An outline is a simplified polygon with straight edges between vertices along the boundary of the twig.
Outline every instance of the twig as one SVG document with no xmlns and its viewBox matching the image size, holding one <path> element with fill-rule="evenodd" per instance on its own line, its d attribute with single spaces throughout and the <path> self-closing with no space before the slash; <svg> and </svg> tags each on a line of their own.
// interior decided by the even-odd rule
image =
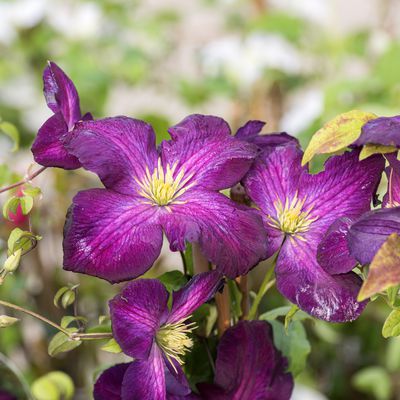
<svg viewBox="0 0 400 400">
<path fill-rule="evenodd" d="M 22 180 L 18 182 L 2 188 L 0 189 L 0 193 L 2 193 L 10 190 L 20 186 L 32 180 L 42 173 L 47 167 L 41 167 L 41 168 L 34 172 L 35 173 L 30 174 L 27 176 Z"/>
</svg>

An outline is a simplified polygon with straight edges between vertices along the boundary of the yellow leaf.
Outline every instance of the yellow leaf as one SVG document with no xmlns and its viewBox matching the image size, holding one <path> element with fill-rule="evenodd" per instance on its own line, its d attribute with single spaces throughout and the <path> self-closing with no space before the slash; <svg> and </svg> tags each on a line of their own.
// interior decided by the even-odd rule
<svg viewBox="0 0 400 400">
<path fill-rule="evenodd" d="M 319 130 L 313 135 L 307 148 L 304 153 L 302 164 L 303 166 L 307 163 L 317 154 L 324 154 L 336 152 L 345 148 L 357 140 L 361 133 L 361 129 L 364 124 L 370 120 L 378 117 L 374 114 L 357 110 L 353 110 L 346 113 L 340 114 L 328 122 Z"/>
<path fill-rule="evenodd" d="M 393 146 L 389 146 L 373 144 L 366 144 L 363 148 L 360 153 L 359 158 L 360 161 L 365 159 L 375 154 L 383 154 L 390 153 L 398 150 L 397 149 L 397 148 Z"/>
<path fill-rule="evenodd" d="M 358 301 L 362 301 L 376 294 L 396 285 L 400 284 L 400 236 L 395 233 L 392 233 L 379 249 L 375 255 L 370 265 L 369 273 L 367 278 L 363 283 L 357 299 Z"/>
</svg>

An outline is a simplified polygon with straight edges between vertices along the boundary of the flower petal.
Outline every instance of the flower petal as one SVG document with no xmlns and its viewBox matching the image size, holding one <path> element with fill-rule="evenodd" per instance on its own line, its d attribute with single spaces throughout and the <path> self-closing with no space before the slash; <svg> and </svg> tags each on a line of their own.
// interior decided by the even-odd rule
<svg viewBox="0 0 400 400">
<path fill-rule="evenodd" d="M 216 264 L 220 271 L 232 278 L 245 274 L 262 259 L 266 257 L 266 236 L 261 219 L 257 213 L 249 208 L 237 205 L 222 194 L 190 190 L 181 197 L 182 204 L 171 205 L 171 213 L 166 213 L 159 219 L 170 242 L 170 246 L 173 251 L 184 249 L 186 241 L 199 243 L 204 254 L 212 263 Z"/>
<path fill-rule="evenodd" d="M 350 255 L 347 238 L 349 229 L 351 225 L 354 221 L 348 218 L 343 217 L 335 221 L 330 227 L 322 239 L 318 246 L 317 256 L 317 260 L 324 270 L 330 274 L 338 274 L 350 272 L 355 266 L 357 262 L 355 258 Z"/>
<path fill-rule="evenodd" d="M 201 305 L 209 300 L 222 285 L 222 275 L 219 271 L 215 270 L 214 271 L 206 272 L 195 275 L 185 286 L 178 291 L 173 293 L 173 298 L 171 312 L 167 321 L 169 323 L 175 323 L 185 318 L 191 314 Z"/>
<path fill-rule="evenodd" d="M 318 218 L 312 225 L 313 232 L 318 231 L 323 235 L 335 220 L 342 217 L 357 218 L 363 213 L 370 210 L 371 201 L 375 193 L 383 171 L 385 162 L 381 155 L 372 156 L 359 162 L 359 150 L 354 150 L 339 156 L 330 157 L 325 164 L 325 170 L 316 175 L 304 174 L 299 184 L 299 198 L 305 198 L 304 209 L 310 210 L 310 218 Z"/>
<path fill-rule="evenodd" d="M 170 399 L 170 396 L 184 397 L 190 394 L 191 390 L 188 382 L 180 364 L 176 360 L 171 359 L 174 365 L 172 366 L 169 360 L 164 356 L 164 362 L 166 366 L 165 371 L 166 388 L 167 394 L 167 398 Z"/>
<path fill-rule="evenodd" d="M 142 121 L 126 117 L 116 117 L 93 121 L 85 121 L 78 124 L 74 130 L 66 139 L 66 147 L 68 151 L 79 159 L 85 169 L 92 171 L 98 175 L 106 187 L 125 194 L 135 194 L 138 189 L 137 179 L 141 179 L 146 173 L 146 168 L 152 172 L 157 163 L 158 157 L 155 142 L 155 133 L 150 125 Z"/>
<path fill-rule="evenodd" d="M 127 363 L 123 364 L 118 364 L 104 371 L 97 380 L 94 386 L 94 393 L 93 391 L 94 400 L 121 400 L 121 388 L 124 375 L 131 363 Z"/>
<path fill-rule="evenodd" d="M 162 230 L 156 219 L 157 209 L 141 202 L 136 198 L 124 195 L 105 189 L 93 189 L 80 192 L 76 195 L 68 214 L 64 230 L 64 268 L 71 271 L 83 273 L 99 277 L 112 282 L 117 282 L 138 277 L 148 270 L 157 258 L 161 250 L 162 240 Z"/>
<path fill-rule="evenodd" d="M 236 400 L 269 399 L 289 400 L 293 389 L 293 379 L 291 374 L 285 372 L 287 365 L 287 361 L 274 346 L 270 327 L 265 321 L 241 321 L 235 326 L 227 330 L 219 342 L 216 364 L 215 385 L 198 386 L 204 398 L 227 400 L 229 399 Z M 224 395 L 220 393 L 222 388 Z"/>
<path fill-rule="evenodd" d="M 256 147 L 231 136 L 228 124 L 222 119 L 217 117 L 200 115 L 191 115 L 169 130 L 172 140 L 162 143 L 161 151 L 164 164 L 172 165 L 177 164 L 177 171 L 184 169 L 185 177 L 193 176 L 188 183 L 194 183 L 210 190 L 219 190 L 228 188 L 239 182 L 249 168 L 258 151 Z"/>
<path fill-rule="evenodd" d="M 50 61 L 43 74 L 44 89 L 44 93 L 48 107 L 55 113 L 60 111 L 67 126 L 67 131 L 73 128 L 74 124 L 81 119 L 81 115 L 79 101 L 79 97 L 76 89 L 73 83 L 67 75 L 53 62 Z"/>
<path fill-rule="evenodd" d="M 156 332 L 161 323 L 165 322 L 168 312 L 168 308 L 167 304 L 169 295 L 168 292 L 161 282 L 155 279 L 141 279 L 130 283 L 122 292 L 111 300 L 109 304 L 112 324 L 113 336 L 118 343 L 125 354 L 137 359 L 147 359 L 150 355 L 151 350 L 153 346 Z"/>
<path fill-rule="evenodd" d="M 389 166 L 384 170 L 387 176 L 388 182 L 388 189 L 386 194 L 384 195 L 382 203 L 382 207 L 389 207 L 400 206 L 400 162 L 397 158 L 397 154 L 394 153 L 385 155 L 385 157 L 389 162 Z"/>
<path fill-rule="evenodd" d="M 400 234 L 400 207 L 381 209 L 366 213 L 353 224 L 350 228 L 348 238 L 348 243 L 351 254 L 363 265 L 370 263 L 378 250 L 386 240 L 390 234 L 395 233 Z"/>
<path fill-rule="evenodd" d="M 357 146 L 361 146 L 368 143 L 379 144 L 389 146 L 393 145 L 399 147 L 400 145 L 400 116 L 396 116 L 392 117 L 382 117 L 370 120 L 362 127 L 362 131 L 360 136 L 354 144 Z"/>
<path fill-rule="evenodd" d="M 151 354 L 148 360 L 133 361 L 124 376 L 122 387 L 122 400 L 166 400 L 166 390 L 165 381 L 164 364 L 161 352 L 155 344 L 152 349 Z"/>
<path fill-rule="evenodd" d="M 316 244 L 290 238 L 285 241 L 280 252 L 275 270 L 278 290 L 293 303 L 306 312 L 315 317 L 330 322 L 344 322 L 351 321 L 357 318 L 363 310 L 366 304 L 357 302 L 357 297 L 362 281 L 357 275 L 351 272 L 346 274 L 330 275 L 321 268 L 316 259 Z"/>
<path fill-rule="evenodd" d="M 80 167 L 79 160 L 74 156 L 68 153 L 62 141 L 64 136 L 68 131 L 68 128 L 61 113 L 62 112 L 57 112 L 46 121 L 39 130 L 31 149 L 35 160 L 38 164 L 48 167 L 58 167 L 66 169 L 75 169 Z"/>
</svg>

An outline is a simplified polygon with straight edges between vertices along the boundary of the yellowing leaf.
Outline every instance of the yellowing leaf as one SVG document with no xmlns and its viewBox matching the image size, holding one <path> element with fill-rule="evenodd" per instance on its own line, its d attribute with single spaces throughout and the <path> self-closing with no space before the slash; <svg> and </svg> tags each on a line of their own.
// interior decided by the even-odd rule
<svg viewBox="0 0 400 400">
<path fill-rule="evenodd" d="M 358 295 L 358 301 L 362 301 L 368 298 L 393 286 L 400 284 L 400 236 L 393 232 L 387 239 L 375 255 L 370 265 L 369 273 L 367 278 L 364 282 Z"/>
<path fill-rule="evenodd" d="M 374 114 L 357 110 L 353 110 L 346 113 L 340 114 L 328 122 L 319 130 L 313 135 L 307 148 L 304 153 L 302 164 L 303 166 L 307 163 L 317 154 L 324 154 L 336 152 L 345 148 L 357 140 L 361 133 L 361 129 L 364 124 L 370 120 L 378 117 Z"/>
<path fill-rule="evenodd" d="M 400 310 L 393 310 L 389 315 L 384 323 L 382 330 L 382 336 L 386 338 L 390 337 L 399 336 L 400 334 Z"/>
<path fill-rule="evenodd" d="M 101 347 L 101 350 L 112 353 L 121 353 L 122 351 L 122 350 L 119 345 L 115 340 L 116 339 L 112 338 L 106 344 Z"/>
<path fill-rule="evenodd" d="M 365 159 L 375 154 L 383 154 L 390 153 L 398 150 L 397 149 L 397 148 L 393 146 L 389 146 L 372 144 L 366 144 L 362 149 L 360 153 L 359 158 L 360 161 Z"/>
</svg>

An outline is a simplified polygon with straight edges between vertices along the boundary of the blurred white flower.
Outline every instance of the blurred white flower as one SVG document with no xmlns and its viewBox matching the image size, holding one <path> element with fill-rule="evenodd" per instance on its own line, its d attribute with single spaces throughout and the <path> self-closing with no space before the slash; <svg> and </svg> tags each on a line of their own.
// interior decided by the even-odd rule
<svg viewBox="0 0 400 400">
<path fill-rule="evenodd" d="M 46 0 L 12 0 L 8 1 L 4 1 L 0 2 L 0 42 L 10 45 L 17 35 L 18 29 L 25 28 L 29 28 L 35 25 L 43 18 L 46 7 Z"/>
<path fill-rule="evenodd" d="M 253 34 L 244 39 L 236 36 L 226 37 L 209 43 L 202 52 L 202 56 L 203 66 L 205 73 L 214 76 L 222 73 L 240 85 L 246 86 L 255 82 L 262 76 L 266 69 L 276 69 L 289 74 L 293 74 L 301 72 L 301 56 L 297 49 L 286 40 L 278 35 L 266 34 Z"/>
<path fill-rule="evenodd" d="M 316 88 L 304 88 L 290 96 L 285 112 L 280 124 L 280 129 L 296 136 L 308 127 L 315 119 L 321 115 L 324 105 L 324 99 L 323 90 Z"/>
</svg>

